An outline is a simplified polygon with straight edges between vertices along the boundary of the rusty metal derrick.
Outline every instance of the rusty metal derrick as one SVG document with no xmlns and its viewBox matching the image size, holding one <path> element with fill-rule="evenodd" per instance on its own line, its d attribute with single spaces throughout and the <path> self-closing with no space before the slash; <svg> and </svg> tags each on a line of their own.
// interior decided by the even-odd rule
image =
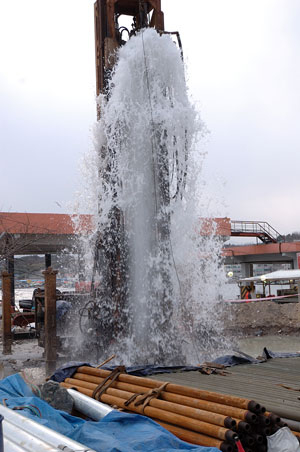
<svg viewBox="0 0 300 452">
<path fill-rule="evenodd" d="M 128 253 L 126 237 L 124 230 L 124 212 L 119 208 L 117 189 L 119 182 L 114 170 L 115 149 L 103 148 L 99 150 L 100 156 L 104 155 L 103 166 L 99 168 L 99 182 L 110 186 L 114 195 L 112 208 L 107 218 L 107 223 L 100 233 L 98 230 L 94 258 L 94 266 L 91 295 L 94 300 L 94 304 L 101 306 L 102 315 L 95 320 L 95 328 L 105 333 L 106 339 L 102 345 L 103 346 L 122 331 L 127 322 L 125 314 L 128 295 L 128 282 L 127 259 Z M 175 35 L 182 55 L 181 39 L 178 32 L 164 32 L 164 15 L 161 9 L 161 0 L 97 0 L 94 4 L 95 32 L 96 88 L 96 93 L 110 99 L 110 80 L 117 58 L 117 50 L 127 42 L 123 40 L 125 32 L 128 39 L 136 34 L 142 29 L 150 27 L 156 29 L 159 34 L 170 34 Z M 169 181 L 170 177 L 167 163 L 167 149 L 160 147 L 161 162 L 158 168 L 158 184 L 163 207 L 166 212 L 171 199 Z M 158 231 L 157 238 L 163 244 L 165 259 L 170 259 L 169 241 L 170 231 L 170 221 L 169 214 L 165 214 L 163 219 L 158 221 L 157 227 Z M 185 184 L 186 170 L 178 170 L 178 159 L 175 155 L 175 165 L 178 181 L 178 189 L 174 197 L 178 196 Z M 100 289 L 94 289 L 93 281 L 97 272 L 101 272 L 104 283 Z M 132 17 L 132 25 L 130 29 L 120 25 L 119 20 L 122 15 Z M 170 287 L 169 275 L 164 270 L 163 275 L 165 287 Z M 164 294 L 162 304 L 170 308 L 170 302 Z M 102 117 L 99 104 L 97 110 L 98 121 Z M 101 212 L 101 198 L 98 202 L 98 211 Z M 155 135 L 165 132 L 157 130 Z"/>
<path fill-rule="evenodd" d="M 122 39 L 121 32 L 118 25 L 118 18 L 122 15 L 131 16 L 133 19 L 134 28 L 128 32 L 131 34 L 142 28 L 148 26 L 152 27 L 160 31 L 164 31 L 164 16 L 161 10 L 161 0 L 149 0 L 145 1 L 137 0 L 97 0 L 94 5 L 95 23 L 96 80 L 96 89 L 97 95 L 107 93 L 107 82 L 109 74 L 115 63 L 114 53 L 116 49 L 122 45 Z M 100 114 L 98 110 L 98 119 Z"/>
</svg>

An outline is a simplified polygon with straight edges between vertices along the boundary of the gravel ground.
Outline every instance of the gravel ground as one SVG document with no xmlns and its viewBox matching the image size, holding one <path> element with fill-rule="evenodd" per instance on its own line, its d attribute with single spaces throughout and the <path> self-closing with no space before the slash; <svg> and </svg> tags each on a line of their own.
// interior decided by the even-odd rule
<svg viewBox="0 0 300 452">
<path fill-rule="evenodd" d="M 24 371 L 30 375 L 36 373 L 37 375 L 41 373 L 41 369 L 44 371 L 43 349 L 39 347 L 37 343 L 37 339 L 27 339 L 25 340 L 20 340 L 12 342 L 12 354 L 8 355 L 1 354 L 0 359 L 0 366 L 1 378 L 5 377 L 12 374 L 19 372 Z M 2 340 L 0 346 L 2 349 Z"/>
<path fill-rule="evenodd" d="M 235 335 L 259 336 L 269 334 L 300 335 L 300 303 L 287 303 L 279 304 L 273 301 L 254 301 L 256 302 L 230 304 L 226 305 L 224 312 L 224 320 L 227 331 Z"/>
</svg>

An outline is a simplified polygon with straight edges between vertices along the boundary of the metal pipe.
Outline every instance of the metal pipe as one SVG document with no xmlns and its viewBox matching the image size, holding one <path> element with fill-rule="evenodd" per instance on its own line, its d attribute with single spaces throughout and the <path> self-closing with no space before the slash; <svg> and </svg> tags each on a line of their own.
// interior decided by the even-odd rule
<svg viewBox="0 0 300 452">
<path fill-rule="evenodd" d="M 4 416 L 5 420 L 9 421 L 10 423 L 15 425 L 18 429 L 22 428 L 21 429 L 47 442 L 53 446 L 59 449 L 59 446 L 66 446 L 75 451 L 80 452 L 95 452 L 94 450 L 87 447 L 61 434 L 22 415 L 4 406 L 0 405 L 0 414 Z"/>
<path fill-rule="evenodd" d="M 271 411 L 277 415 L 282 418 L 292 419 L 296 421 L 300 421 L 300 410 L 297 411 L 297 406 L 294 407 L 296 408 L 280 405 L 278 402 L 278 406 L 275 402 L 271 402 L 266 404 L 269 411 Z M 297 405 L 299 404 L 294 404 Z"/>
<path fill-rule="evenodd" d="M 263 415 L 259 415 L 257 418 L 257 423 L 265 426 L 270 426 L 271 424 L 271 420 L 270 418 Z"/>
<path fill-rule="evenodd" d="M 201 445 L 207 447 L 215 447 L 219 449 L 223 452 L 231 452 L 234 450 L 232 445 L 210 437 L 184 429 L 180 427 L 163 422 L 157 419 L 154 419 L 156 422 L 179 438 L 187 442 L 194 444 Z"/>
<path fill-rule="evenodd" d="M 242 443 L 250 447 L 251 447 L 255 444 L 255 440 L 252 436 L 248 435 L 244 435 L 242 438 Z"/>
<path fill-rule="evenodd" d="M 261 413 L 263 407 L 255 401 L 235 396 L 226 395 L 215 392 L 202 390 L 175 384 L 169 383 L 166 388 L 166 392 L 170 392 L 182 395 L 210 401 L 248 410 L 259 413 Z M 138 377 L 130 375 L 124 373 L 124 374 L 119 375 L 118 379 L 123 382 L 146 386 L 150 388 L 158 388 L 167 382 L 155 380 L 147 378 Z M 98 369 L 86 366 L 82 366 L 77 369 L 78 372 L 106 378 L 112 372 L 101 369 Z"/>
<path fill-rule="evenodd" d="M 135 406 L 133 401 L 127 407 L 125 404 L 125 394 L 127 399 L 131 398 L 132 393 L 127 393 L 112 388 L 108 388 L 105 393 L 101 395 L 101 400 L 105 403 L 112 405 L 115 405 L 121 408 L 154 418 L 155 418 L 193 430 L 221 440 L 231 440 L 235 437 L 238 437 L 236 433 L 228 429 L 196 419 L 186 416 L 181 415 L 151 406 L 147 405 L 146 407 L 139 406 Z M 62 387 L 71 386 L 67 383 L 62 383 Z M 79 386 L 76 388 L 81 392 L 81 387 Z M 154 398 L 151 402 L 155 402 Z"/>
<path fill-rule="evenodd" d="M 4 437 L 4 451 L 7 452 L 27 452 L 29 451 L 20 446 L 15 442 L 11 439 Z"/>
<path fill-rule="evenodd" d="M 23 447 L 26 450 L 30 452 L 57 452 L 60 450 L 52 445 L 37 437 L 32 433 L 27 432 L 21 428 L 16 429 L 16 426 L 10 422 L 4 419 L 3 424 L 3 428 L 4 436 L 10 440 L 15 442 L 19 446 Z"/>
<path fill-rule="evenodd" d="M 257 443 L 258 444 L 263 444 L 264 438 L 263 436 L 255 433 L 252 433 L 252 435 L 254 439 Z"/>
<path fill-rule="evenodd" d="M 275 414 L 274 413 L 266 412 L 265 415 L 266 416 L 270 419 L 272 425 L 273 424 L 277 424 L 281 422 L 281 418 Z"/>
<path fill-rule="evenodd" d="M 262 445 L 257 446 L 257 452 L 267 452 L 267 446 L 264 444 L 260 444 Z"/>
<path fill-rule="evenodd" d="M 238 419 L 236 419 L 237 423 L 237 426 L 236 426 L 238 433 L 243 432 L 250 432 L 251 428 L 250 424 L 245 422 Z"/>
<path fill-rule="evenodd" d="M 258 425 L 256 425 L 258 434 L 262 435 L 263 436 L 270 436 L 272 432 L 272 429 L 269 427 L 261 427 Z"/>
<path fill-rule="evenodd" d="M 299 433 L 300 436 L 300 422 L 290 419 L 285 418 L 281 418 L 281 421 L 287 424 L 287 425 L 290 429 L 295 431 Z"/>
<path fill-rule="evenodd" d="M 70 394 L 73 399 L 74 403 L 74 407 L 76 410 L 94 420 L 99 420 L 103 418 L 112 411 L 115 411 L 111 407 L 93 399 L 73 389 L 67 389 L 68 393 Z"/>
<path fill-rule="evenodd" d="M 264 441 L 264 437 L 258 433 L 260 432 L 264 435 L 270 431 L 265 427 L 262 416 L 258 416 L 260 423 L 253 426 L 253 433 L 249 432 L 250 428 L 249 424 L 237 419 L 237 428 L 239 432 L 245 423 L 246 427 L 246 431 L 248 435 L 242 434 L 242 444 L 246 443 L 250 447 L 256 442 L 258 447 Z M 195 444 L 199 444 L 203 446 L 208 445 L 202 441 L 201 436 L 209 436 L 206 432 L 197 433 L 186 429 L 190 428 L 190 425 L 185 425 L 185 429 L 178 425 L 174 425 L 175 422 L 169 420 L 166 425 L 172 433 L 176 434 L 174 429 L 178 428 L 184 430 L 184 436 L 176 435 L 180 438 Z M 78 383 L 78 391 L 84 391 L 89 397 L 86 397 L 85 400 L 91 401 L 90 396 L 91 397 L 94 390 L 97 386 L 96 384 L 92 384 L 88 382 L 75 379 L 66 379 L 66 382 L 61 385 L 67 387 Z M 110 394 L 118 394 L 122 396 L 121 398 L 127 399 L 129 393 L 125 391 L 113 391 L 112 388 L 108 388 L 107 393 Z M 220 449 L 221 444 L 224 449 L 226 441 L 222 441 L 220 439 L 212 438 L 222 443 L 212 447 L 217 447 Z M 232 433 L 231 436 L 227 436 L 226 438 L 232 440 L 233 438 Z M 159 419 L 159 422 L 162 426 L 164 420 Z M 192 438 L 194 434 L 196 435 L 194 441 Z M 150 415 L 147 411 L 143 414 Z M 115 399 L 109 403 L 115 403 Z M 188 434 L 192 435 L 187 439 Z M 172 429 L 170 428 L 170 424 L 172 424 Z M 194 442 L 198 440 L 201 443 Z M 153 418 L 157 421 L 157 418 Z M 270 422 L 268 418 L 267 422 Z M 201 435 L 198 438 L 197 435 Z"/>
<path fill-rule="evenodd" d="M 160 398 L 167 401 L 184 405 L 210 412 L 216 413 L 246 421 L 247 422 L 252 423 L 256 422 L 257 417 L 254 413 L 242 409 L 208 401 L 162 391 L 160 395 Z M 135 385 L 118 381 L 115 381 L 110 387 L 134 393 L 144 393 L 149 391 L 149 387 Z M 73 376 L 74 379 L 80 380 L 98 385 L 104 381 L 104 378 L 103 378 L 81 373 L 75 373 Z"/>
<path fill-rule="evenodd" d="M 168 411 L 196 419 L 230 429 L 236 426 L 236 421 L 229 416 L 225 416 L 207 411 L 202 410 L 189 407 L 177 403 L 173 403 L 162 400 L 152 399 L 149 403 L 149 405 L 163 410 Z M 72 378 L 67 378 L 65 381 L 67 384 L 81 386 L 93 390 L 97 388 L 97 384 L 90 383 L 79 380 Z M 106 392 L 107 394 L 116 395 L 127 400 L 137 392 L 122 391 L 111 387 L 112 391 L 107 390 Z"/>
<path fill-rule="evenodd" d="M 261 411 L 261 406 L 257 402 L 240 397 L 222 394 L 215 392 L 198 389 L 170 383 L 166 386 L 166 391 L 178 394 L 202 399 L 237 407 L 248 410 L 260 413 Z M 138 385 L 144 385 L 150 388 L 156 388 L 166 383 L 166 382 L 139 377 L 126 374 L 122 374 L 117 378 L 121 381 L 131 383 Z M 86 366 L 83 366 L 76 369 L 80 372 L 105 378 L 110 375 L 111 372 Z"/>
</svg>

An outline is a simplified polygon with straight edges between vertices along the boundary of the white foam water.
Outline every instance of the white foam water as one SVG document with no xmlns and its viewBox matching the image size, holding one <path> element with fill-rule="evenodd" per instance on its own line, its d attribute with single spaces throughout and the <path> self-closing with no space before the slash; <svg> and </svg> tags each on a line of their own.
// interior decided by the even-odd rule
<svg viewBox="0 0 300 452">
<path fill-rule="evenodd" d="M 194 364 L 218 352 L 225 345 L 222 334 L 220 294 L 226 278 L 221 268 L 221 243 L 215 233 L 215 224 L 211 223 L 210 230 L 203 236 L 203 218 L 209 216 L 209 211 L 203 211 L 204 198 L 201 177 L 202 154 L 198 151 L 198 142 L 205 128 L 189 99 L 180 51 L 168 35 L 159 35 L 154 29 L 146 29 L 130 39 L 118 52 L 117 61 L 109 85 L 109 97 L 102 95 L 98 99 L 101 117 L 95 128 L 95 150 L 86 160 L 86 189 L 81 208 L 94 214 L 95 232 L 84 241 L 86 278 L 96 281 L 100 288 L 106 285 L 108 274 L 107 254 L 95 253 L 96 242 L 112 228 L 112 212 L 117 209 L 123 234 L 111 235 L 104 245 L 117 239 L 122 242 L 121 257 L 125 278 L 119 291 L 126 303 L 117 309 L 113 304 L 112 298 L 100 291 L 96 291 L 95 303 L 99 305 L 100 330 L 98 336 L 110 330 L 110 341 L 99 342 L 106 347 L 98 351 L 97 360 L 117 352 L 118 361 L 127 365 L 140 364 Z M 114 322 L 123 322 L 122 328 L 114 328 Z M 95 266 L 95 258 L 101 260 L 101 265 Z"/>
</svg>

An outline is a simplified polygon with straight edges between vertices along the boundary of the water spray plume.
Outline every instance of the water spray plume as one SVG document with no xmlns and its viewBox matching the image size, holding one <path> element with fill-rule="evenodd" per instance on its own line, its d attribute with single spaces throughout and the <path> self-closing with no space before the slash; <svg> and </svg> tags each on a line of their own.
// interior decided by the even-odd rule
<svg viewBox="0 0 300 452">
<path fill-rule="evenodd" d="M 221 242 L 216 238 L 213 222 L 210 233 L 201 236 L 201 217 L 207 216 L 199 207 L 202 197 L 199 181 L 202 158 L 197 149 L 198 140 L 205 129 L 188 96 L 181 53 L 169 35 L 159 35 L 154 29 L 143 29 L 118 50 L 116 63 L 109 82 L 109 96 L 100 95 L 98 101 L 101 114 L 95 129 L 95 152 L 88 164 L 87 176 L 91 183 L 87 192 L 87 204 L 94 215 L 94 232 L 84 241 L 86 280 L 92 280 L 91 298 L 86 306 L 86 316 L 82 323 L 83 336 L 78 342 L 89 341 L 91 353 L 97 352 L 91 359 L 102 360 L 114 352 L 123 364 L 147 363 L 171 365 L 198 362 L 220 348 L 223 339 L 220 317 L 220 292 L 225 279 L 220 267 Z"/>
</svg>

